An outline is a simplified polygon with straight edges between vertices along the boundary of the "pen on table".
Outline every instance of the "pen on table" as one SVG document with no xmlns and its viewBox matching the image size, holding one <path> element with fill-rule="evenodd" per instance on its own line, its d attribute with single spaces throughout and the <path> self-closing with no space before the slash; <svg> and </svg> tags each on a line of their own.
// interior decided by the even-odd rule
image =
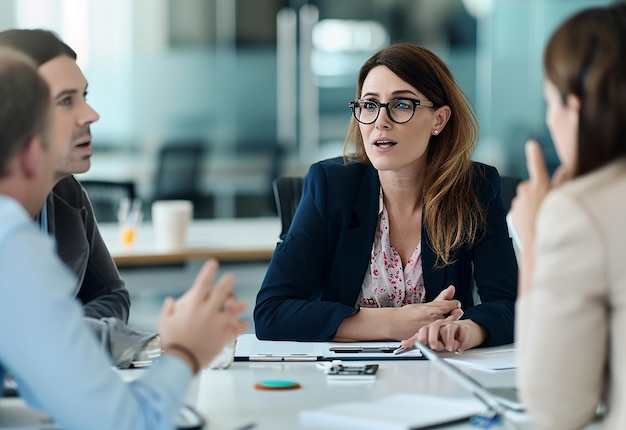
<svg viewBox="0 0 626 430">
<path fill-rule="evenodd" d="M 395 355 L 400 355 L 408 352 L 413 351 L 417 349 L 415 345 L 414 345 L 410 347 L 400 347 L 394 350 L 393 353 Z"/>
</svg>

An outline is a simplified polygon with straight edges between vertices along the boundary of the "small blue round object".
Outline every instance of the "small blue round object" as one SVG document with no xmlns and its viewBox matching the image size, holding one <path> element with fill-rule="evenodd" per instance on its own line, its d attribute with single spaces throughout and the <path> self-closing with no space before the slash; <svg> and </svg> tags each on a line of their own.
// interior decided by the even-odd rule
<svg viewBox="0 0 626 430">
<path fill-rule="evenodd" d="M 289 389 L 293 389 L 300 388 L 300 384 L 298 382 L 286 380 L 266 380 L 255 383 L 255 388 L 260 389 L 274 390 Z"/>
</svg>

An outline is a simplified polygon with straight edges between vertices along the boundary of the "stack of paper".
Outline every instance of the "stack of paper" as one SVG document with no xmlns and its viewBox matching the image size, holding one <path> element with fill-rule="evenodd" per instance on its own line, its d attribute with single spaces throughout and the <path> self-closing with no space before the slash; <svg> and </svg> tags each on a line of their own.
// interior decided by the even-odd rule
<svg viewBox="0 0 626 430">
<path fill-rule="evenodd" d="M 301 424 L 313 426 L 324 426 L 335 428 L 361 430 L 412 430 L 462 420 L 485 411 L 485 406 L 477 400 L 470 398 L 454 398 L 414 394 L 402 393 L 372 401 L 343 403 L 312 410 L 305 410 L 299 413 Z"/>
<path fill-rule="evenodd" d="M 442 354 L 441 357 L 450 362 L 456 365 L 463 365 L 472 367 L 487 371 L 498 371 L 518 368 L 517 363 L 515 349 L 511 348 L 498 347 L 491 349 L 486 349 L 479 348 L 470 350 L 460 354 Z"/>
</svg>

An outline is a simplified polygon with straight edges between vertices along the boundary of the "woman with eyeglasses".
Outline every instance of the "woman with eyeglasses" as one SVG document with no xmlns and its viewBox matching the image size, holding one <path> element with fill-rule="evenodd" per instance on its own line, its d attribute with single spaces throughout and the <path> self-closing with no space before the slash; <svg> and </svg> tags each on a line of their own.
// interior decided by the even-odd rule
<svg viewBox="0 0 626 430">
<path fill-rule="evenodd" d="M 596 419 L 598 410 L 606 409 L 602 429 L 626 430 L 626 377 L 624 332 L 626 328 L 626 249 L 625 205 L 626 187 L 626 4 L 587 8 L 572 16 L 559 26 L 550 38 L 544 52 L 543 65 L 545 78 L 544 95 L 547 105 L 545 119 L 562 165 L 550 178 L 539 145 L 530 141 L 525 148 L 530 179 L 520 185 L 512 206 L 513 220 L 522 243 L 517 323 L 519 368 L 518 379 L 521 396 L 535 429 L 581 429 Z"/>
<path fill-rule="evenodd" d="M 353 114 L 342 157 L 312 164 L 306 178 L 302 198 L 285 239 L 277 246 L 257 298 L 254 314 L 257 337 L 261 339 L 315 341 L 403 340 L 413 336 L 436 350 L 460 351 L 479 346 L 506 344 L 513 341 L 514 306 L 517 290 L 517 264 L 505 220 L 506 210 L 500 197 L 498 172 L 492 167 L 470 161 L 478 133 L 477 121 L 459 86 L 442 60 L 427 49 L 402 42 L 381 50 L 365 62 L 358 76 L 356 100 L 349 104 Z M 482 303 L 474 305 L 474 284 Z"/>
</svg>

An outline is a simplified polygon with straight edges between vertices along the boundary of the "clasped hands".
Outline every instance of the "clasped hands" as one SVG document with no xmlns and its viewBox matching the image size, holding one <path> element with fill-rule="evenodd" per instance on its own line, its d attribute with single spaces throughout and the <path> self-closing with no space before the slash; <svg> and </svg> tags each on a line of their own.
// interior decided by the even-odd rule
<svg viewBox="0 0 626 430">
<path fill-rule="evenodd" d="M 445 350 L 453 352 L 460 352 L 479 345 L 485 340 L 487 333 L 483 327 L 468 319 L 462 320 L 458 319 L 463 315 L 460 302 L 453 299 L 455 287 L 451 285 L 437 296 L 432 302 L 428 303 L 406 305 L 398 309 L 400 320 L 405 328 L 410 330 L 417 325 L 422 325 L 415 334 L 409 333 L 403 333 L 398 337 L 406 339 L 401 342 L 401 346 L 406 348 L 414 345 L 415 341 L 419 341 L 434 350 Z"/>
</svg>

